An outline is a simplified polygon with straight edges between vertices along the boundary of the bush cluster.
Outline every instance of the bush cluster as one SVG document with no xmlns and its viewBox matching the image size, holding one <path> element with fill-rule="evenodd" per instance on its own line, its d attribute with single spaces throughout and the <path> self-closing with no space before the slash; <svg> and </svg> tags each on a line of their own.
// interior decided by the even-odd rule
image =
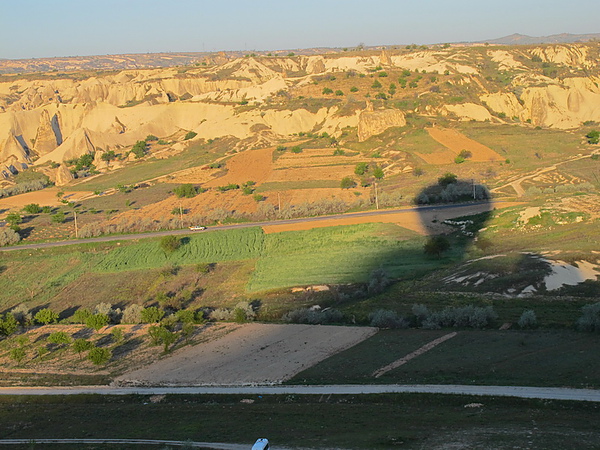
<svg viewBox="0 0 600 450">
<path fill-rule="evenodd" d="M 413 311 L 416 325 L 426 329 L 437 329 L 453 327 L 462 328 L 472 328 L 481 329 L 491 325 L 493 321 L 497 319 L 497 315 L 491 306 L 479 307 L 470 305 L 459 307 L 447 307 L 440 311 L 430 312 L 425 305 L 413 305 Z"/>
<path fill-rule="evenodd" d="M 321 309 L 317 307 L 312 308 L 303 308 L 294 310 L 287 313 L 282 317 L 283 321 L 288 323 L 307 324 L 314 324 L 312 325 L 320 324 L 325 325 L 323 324 L 344 323 L 344 315 L 339 310 L 327 308 L 325 309 Z"/>
</svg>

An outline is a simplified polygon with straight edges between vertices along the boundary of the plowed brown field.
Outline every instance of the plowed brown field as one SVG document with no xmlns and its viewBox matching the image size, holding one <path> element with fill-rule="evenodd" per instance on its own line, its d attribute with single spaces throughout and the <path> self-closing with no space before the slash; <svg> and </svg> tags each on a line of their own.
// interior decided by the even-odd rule
<svg viewBox="0 0 600 450">
<path fill-rule="evenodd" d="M 456 130 L 436 127 L 426 129 L 432 138 L 450 150 L 457 156 L 462 150 L 466 150 L 472 153 L 471 161 L 479 162 L 496 161 L 500 161 L 504 159 L 498 153 L 486 146 L 469 138 Z M 424 158 L 435 155 L 419 155 Z"/>
</svg>

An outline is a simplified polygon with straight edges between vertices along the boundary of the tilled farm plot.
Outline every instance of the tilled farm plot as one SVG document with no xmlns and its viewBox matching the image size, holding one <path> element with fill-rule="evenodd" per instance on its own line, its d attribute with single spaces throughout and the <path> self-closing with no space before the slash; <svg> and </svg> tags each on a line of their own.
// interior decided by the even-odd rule
<svg viewBox="0 0 600 450">
<path fill-rule="evenodd" d="M 129 372 L 117 378 L 115 382 L 121 385 L 224 385 L 267 384 L 279 383 L 310 367 L 332 355 L 350 347 L 371 336 L 376 332 L 376 328 L 331 326 L 262 324 L 231 325 L 231 331 L 213 340 L 191 347 L 186 347 L 172 356 L 137 370 Z"/>
</svg>

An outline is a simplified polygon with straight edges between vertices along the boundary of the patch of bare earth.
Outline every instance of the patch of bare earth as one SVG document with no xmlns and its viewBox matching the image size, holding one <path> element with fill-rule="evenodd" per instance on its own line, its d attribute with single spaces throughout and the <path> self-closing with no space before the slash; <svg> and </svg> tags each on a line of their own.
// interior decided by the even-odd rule
<svg viewBox="0 0 600 450">
<path fill-rule="evenodd" d="M 436 127 L 426 129 L 430 136 L 435 140 L 447 148 L 457 156 L 463 150 L 469 151 L 472 155 L 469 159 L 476 162 L 501 161 L 504 160 L 498 153 L 486 146 L 474 140 L 469 138 L 456 130 Z M 432 157 L 436 155 L 420 155 L 423 158 Z"/>
<path fill-rule="evenodd" d="M 203 186 L 208 187 L 215 187 L 222 186 L 233 183 L 236 184 L 242 184 L 248 181 L 253 181 L 258 184 L 265 182 L 270 176 L 272 169 L 272 155 L 275 148 L 265 148 L 263 149 L 249 150 L 236 154 L 225 163 L 228 171 L 226 175 L 209 181 Z"/>
<path fill-rule="evenodd" d="M 227 385 L 264 384 L 279 383 L 310 367 L 332 355 L 357 344 L 376 333 L 377 329 L 364 327 L 345 327 L 329 326 L 261 324 L 254 323 L 241 325 L 229 324 L 229 332 L 217 338 L 195 346 L 183 348 L 171 356 L 140 369 L 129 372 L 115 379 L 117 385 Z"/>
<path fill-rule="evenodd" d="M 7 209 L 16 208 L 20 209 L 29 204 L 35 203 L 41 206 L 60 206 L 62 204 L 56 194 L 62 189 L 54 187 L 50 187 L 42 190 L 30 192 L 13 196 L 0 199 L 0 209 Z M 94 195 L 92 192 L 85 191 L 69 192 L 64 190 L 65 194 L 62 198 L 69 201 L 79 201 Z"/>
</svg>

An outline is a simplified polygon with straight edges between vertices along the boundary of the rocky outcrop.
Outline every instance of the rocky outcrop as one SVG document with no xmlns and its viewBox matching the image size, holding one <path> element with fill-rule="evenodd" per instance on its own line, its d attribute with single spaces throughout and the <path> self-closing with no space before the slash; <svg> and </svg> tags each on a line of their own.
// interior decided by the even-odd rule
<svg viewBox="0 0 600 450">
<path fill-rule="evenodd" d="M 406 125 L 406 120 L 404 115 L 401 111 L 392 109 L 384 110 L 374 110 L 370 101 L 367 105 L 367 109 L 361 112 L 358 119 L 358 138 L 360 142 L 362 142 L 375 135 L 379 134 L 392 127 L 401 127 Z"/>
<path fill-rule="evenodd" d="M 60 129 L 60 120 L 57 112 L 50 119 L 48 111 L 44 109 L 40 117 L 40 122 L 36 133 L 34 149 L 38 155 L 44 155 L 56 149 L 62 142 L 62 135 Z"/>
</svg>

